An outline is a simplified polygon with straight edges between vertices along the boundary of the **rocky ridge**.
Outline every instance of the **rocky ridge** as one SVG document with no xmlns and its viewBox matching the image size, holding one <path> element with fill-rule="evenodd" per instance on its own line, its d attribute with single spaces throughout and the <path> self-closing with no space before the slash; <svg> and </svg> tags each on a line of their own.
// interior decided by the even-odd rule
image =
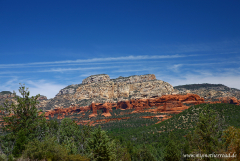
<svg viewBox="0 0 240 161">
<path fill-rule="evenodd" d="M 110 79 L 109 75 L 103 74 L 98 75 L 94 75 L 87 78 L 82 81 L 82 84 L 70 85 L 63 89 L 52 99 L 48 101 L 45 105 L 41 105 L 40 108 L 44 110 L 50 110 L 56 107 L 61 107 L 66 108 L 73 104 L 77 104 L 81 106 L 87 106 L 94 102 L 102 103 L 106 102 L 110 102 L 114 103 L 125 100 L 147 98 L 153 98 L 174 93 L 173 87 L 168 83 L 161 80 L 157 80 L 154 74 L 141 75 L 139 76 L 121 77 L 114 79 Z"/>
<path fill-rule="evenodd" d="M 220 84 L 212 84 L 204 83 L 202 84 L 192 84 L 177 86 L 174 87 L 177 93 L 182 94 L 191 93 L 196 94 L 208 101 L 217 101 L 219 98 L 224 97 L 234 97 L 239 100 L 240 98 L 240 90 L 234 88 L 230 88 L 224 85 Z"/>
</svg>

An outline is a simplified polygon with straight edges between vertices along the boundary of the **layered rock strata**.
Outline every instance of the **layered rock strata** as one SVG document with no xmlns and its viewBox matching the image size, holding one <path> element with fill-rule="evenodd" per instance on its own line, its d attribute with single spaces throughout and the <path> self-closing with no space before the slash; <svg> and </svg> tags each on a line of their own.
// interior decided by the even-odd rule
<svg viewBox="0 0 240 161">
<path fill-rule="evenodd" d="M 140 75 L 139 76 L 121 77 L 114 79 L 110 79 L 109 75 L 103 74 L 99 75 L 94 75 L 87 78 L 82 81 L 83 84 L 71 85 L 61 90 L 56 96 L 56 97 L 46 102 L 45 106 L 41 104 L 40 108 L 44 110 L 49 110 L 62 106 L 65 108 L 69 107 L 70 104 L 77 104 L 81 106 L 89 106 L 93 102 L 101 103 L 108 102 L 115 103 L 121 101 L 133 99 L 148 98 L 146 99 L 152 98 L 159 97 L 163 95 L 166 95 L 174 93 L 173 87 L 168 83 L 161 80 L 157 80 L 154 74 Z"/>
<path fill-rule="evenodd" d="M 188 94 L 186 95 L 165 95 L 161 97 L 152 98 L 148 99 L 134 99 L 112 103 L 107 102 L 103 103 L 94 103 L 94 102 L 90 105 L 88 106 L 80 107 L 76 105 L 72 105 L 68 108 L 55 108 L 54 110 L 50 110 L 45 113 L 46 117 L 52 116 L 52 118 L 55 114 L 59 115 L 58 118 L 61 118 L 67 115 L 70 115 L 76 113 L 80 113 L 88 111 L 90 111 L 93 113 L 88 116 L 90 117 L 94 117 L 97 115 L 97 111 L 100 110 L 104 113 L 101 114 L 107 117 L 107 116 L 111 116 L 110 112 L 111 112 L 113 108 L 120 109 L 133 109 L 136 111 L 140 111 L 144 109 L 147 109 L 151 107 L 155 107 L 155 109 L 151 111 L 154 112 L 165 112 L 169 111 L 171 113 L 178 113 L 187 108 L 189 107 L 183 104 L 188 104 L 190 105 L 195 104 L 199 104 L 204 103 L 204 99 L 199 97 L 198 95 L 192 94 Z"/>
<path fill-rule="evenodd" d="M 98 75 L 93 75 L 86 78 L 82 81 L 82 84 L 99 83 L 97 82 L 109 81 L 110 79 L 109 75 L 105 74 L 100 74 Z"/>
<path fill-rule="evenodd" d="M 183 95 L 177 94 L 178 95 L 166 95 L 159 97 L 147 99 L 134 99 L 112 103 L 107 102 L 103 103 L 93 103 L 88 106 L 81 107 L 73 103 L 69 108 L 55 108 L 54 110 L 50 110 L 46 111 L 45 115 L 48 120 L 50 116 L 53 118 L 56 114 L 58 119 L 62 119 L 66 116 L 76 114 L 80 114 L 85 115 L 86 112 L 90 112 L 92 113 L 88 116 L 89 118 L 98 116 L 98 110 L 102 111 L 102 115 L 106 117 L 111 116 L 112 109 L 119 109 L 123 110 L 127 109 L 131 109 L 135 110 L 131 113 L 137 113 L 146 112 L 159 113 L 164 113 L 164 115 L 149 116 L 143 116 L 143 118 L 147 118 L 152 119 L 150 118 L 156 117 L 160 120 L 158 123 L 167 119 L 170 118 L 169 115 L 165 115 L 167 113 L 173 114 L 177 114 L 188 108 L 193 105 L 205 103 L 227 103 L 239 105 L 240 101 L 233 97 L 227 97 L 219 98 L 219 101 L 213 102 L 205 102 L 203 98 L 195 94 L 189 94 Z M 97 120 L 93 121 L 80 119 L 76 122 L 79 124 L 85 124 L 89 123 L 94 126 L 97 122 L 103 122 L 114 121 L 114 118 L 109 119 L 105 119 Z M 126 117 L 121 118 L 117 118 L 117 120 L 126 119 L 130 119 Z"/>
</svg>

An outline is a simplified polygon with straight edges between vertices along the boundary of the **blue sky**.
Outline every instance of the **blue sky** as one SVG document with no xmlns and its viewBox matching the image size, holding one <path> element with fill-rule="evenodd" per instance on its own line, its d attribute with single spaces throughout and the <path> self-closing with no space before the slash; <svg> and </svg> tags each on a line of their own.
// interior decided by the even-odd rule
<svg viewBox="0 0 240 161">
<path fill-rule="evenodd" d="M 179 85 L 197 83 L 220 83 L 231 87 L 240 89 L 240 12 L 240 0 L 234 0 L 229 1 L 223 0 L 165 0 L 89 0 L 47 1 L 43 0 L 39 1 L 14 0 L 8 1 L 0 0 L 0 91 L 18 91 L 19 83 L 25 84 L 29 89 L 31 95 L 42 94 L 52 99 L 60 90 L 68 85 L 81 83 L 83 79 L 91 75 L 100 74 L 107 74 L 112 78 L 123 76 L 150 74 L 155 74 L 158 79 L 168 82 L 174 86 Z"/>
</svg>

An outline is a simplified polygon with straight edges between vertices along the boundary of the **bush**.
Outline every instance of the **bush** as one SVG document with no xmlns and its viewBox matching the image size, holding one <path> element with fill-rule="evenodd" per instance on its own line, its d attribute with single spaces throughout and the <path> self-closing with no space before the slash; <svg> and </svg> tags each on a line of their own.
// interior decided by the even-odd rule
<svg viewBox="0 0 240 161">
<path fill-rule="evenodd" d="M 234 152 L 237 156 L 237 160 L 240 160 L 240 129 L 238 128 L 236 128 L 232 126 L 228 127 L 224 132 L 223 139 L 224 137 L 225 141 L 224 146 L 227 152 L 230 153 L 234 154 Z"/>
<path fill-rule="evenodd" d="M 68 161 L 89 161 L 89 159 L 85 157 L 80 155 L 81 154 L 77 154 L 75 155 L 69 155 L 68 157 Z"/>
<path fill-rule="evenodd" d="M 35 139 L 27 144 L 26 146 L 26 150 L 24 151 L 23 156 L 25 158 L 42 160 L 42 159 L 54 161 L 59 161 L 63 160 L 63 161 L 67 160 L 68 156 L 68 152 L 67 149 L 62 146 L 58 144 L 57 145 L 56 138 L 54 137 L 49 137 L 47 136 L 41 143 L 39 140 Z"/>
<path fill-rule="evenodd" d="M 6 161 L 7 159 L 7 155 L 3 154 L 0 154 L 0 161 Z"/>
</svg>

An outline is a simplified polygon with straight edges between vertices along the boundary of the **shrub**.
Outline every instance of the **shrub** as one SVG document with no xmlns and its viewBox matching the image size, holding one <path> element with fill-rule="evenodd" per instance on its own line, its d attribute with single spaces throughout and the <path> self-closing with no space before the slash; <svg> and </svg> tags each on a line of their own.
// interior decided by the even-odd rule
<svg viewBox="0 0 240 161">
<path fill-rule="evenodd" d="M 223 137 L 225 140 L 224 146 L 225 146 L 226 151 L 231 153 L 234 154 L 234 152 L 237 156 L 237 159 L 240 160 L 240 129 L 238 128 L 236 128 L 232 126 L 230 126 L 226 131 L 225 129 Z"/>
<path fill-rule="evenodd" d="M 54 161 L 63 161 L 67 160 L 68 156 L 68 152 L 67 149 L 57 143 L 55 137 L 48 137 L 48 136 L 42 141 L 38 141 L 40 140 L 35 139 L 27 144 L 26 146 L 26 150 L 24 151 L 23 156 L 25 158 L 42 160 L 42 159 Z"/>
<path fill-rule="evenodd" d="M 3 154 L 0 154 L 0 161 L 6 161 L 7 159 L 7 155 Z"/>
<path fill-rule="evenodd" d="M 68 161 L 89 161 L 89 159 L 85 157 L 80 155 L 81 154 L 77 154 L 75 155 L 69 155 L 68 157 Z"/>
</svg>

